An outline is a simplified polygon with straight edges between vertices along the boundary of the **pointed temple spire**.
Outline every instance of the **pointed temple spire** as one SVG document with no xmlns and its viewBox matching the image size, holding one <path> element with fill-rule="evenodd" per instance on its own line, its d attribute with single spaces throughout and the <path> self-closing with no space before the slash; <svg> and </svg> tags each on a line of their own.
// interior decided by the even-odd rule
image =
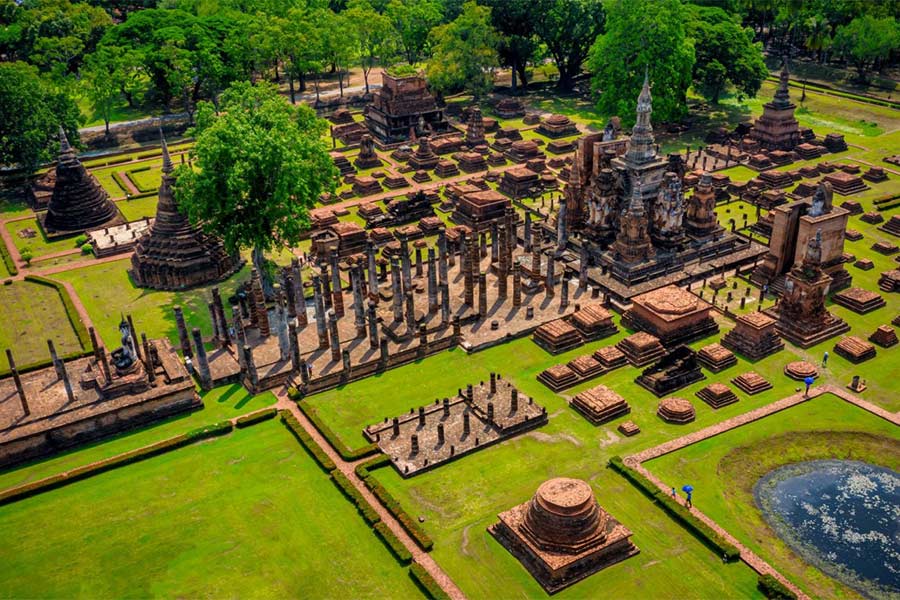
<svg viewBox="0 0 900 600">
<path fill-rule="evenodd" d="M 653 160 L 656 156 L 656 150 L 651 121 L 652 105 L 649 77 L 649 71 L 645 68 L 645 78 L 637 101 L 636 120 L 626 155 L 627 159 L 634 163 L 641 164 Z"/>
<path fill-rule="evenodd" d="M 156 218 L 148 233 L 140 239 L 132 256 L 132 267 L 131 274 L 137 286 L 154 289 L 177 290 L 222 280 L 235 272 L 240 266 L 241 262 L 237 256 L 229 255 L 218 238 L 206 234 L 197 226 L 192 225 L 186 215 L 179 210 L 174 194 L 173 166 L 165 139 L 160 131 L 163 160 L 161 183 L 159 188 Z"/>
<path fill-rule="evenodd" d="M 772 104 L 777 108 L 784 109 L 794 107 L 790 101 L 789 86 L 790 79 L 787 62 L 787 57 L 783 57 L 782 62 L 782 66 L 780 74 L 780 80 L 778 89 L 776 90 Z"/>
<path fill-rule="evenodd" d="M 43 223 L 46 233 L 52 236 L 78 233 L 112 223 L 118 216 L 117 209 L 105 191 L 81 163 L 67 138 L 64 128 L 60 124 L 59 131 L 60 151 L 55 172 L 55 182 L 47 212 L 43 217 Z"/>
</svg>

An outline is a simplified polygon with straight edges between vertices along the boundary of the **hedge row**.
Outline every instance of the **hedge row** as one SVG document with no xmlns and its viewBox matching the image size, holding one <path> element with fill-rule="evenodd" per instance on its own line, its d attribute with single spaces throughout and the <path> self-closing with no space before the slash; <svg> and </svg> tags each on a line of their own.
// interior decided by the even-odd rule
<svg viewBox="0 0 900 600">
<path fill-rule="evenodd" d="M 768 574 L 758 576 L 758 582 L 757 587 L 763 593 L 766 598 L 777 600 L 797 600 L 797 595 L 785 586 L 773 576 Z"/>
<path fill-rule="evenodd" d="M 385 543 L 401 564 L 406 565 L 410 563 L 413 557 L 409 550 L 405 547 L 384 522 L 379 522 L 374 524 L 373 528 L 379 538 Z"/>
<path fill-rule="evenodd" d="M 357 449 L 350 449 L 330 428 L 321 418 L 316 409 L 303 402 L 298 402 L 297 405 L 304 414 L 312 423 L 319 432 L 338 453 L 346 461 L 351 462 L 374 454 L 380 451 L 376 444 L 369 444 Z"/>
<path fill-rule="evenodd" d="M 343 473 L 336 469 L 331 472 L 332 480 L 339 489 L 353 502 L 364 519 L 370 526 L 379 522 L 380 518 L 374 508 L 367 502 L 359 491 Z"/>
<path fill-rule="evenodd" d="M 610 467 L 621 474 L 632 483 L 648 495 L 677 521 L 716 551 L 727 562 L 734 561 L 740 558 L 739 550 L 719 535 L 711 528 L 696 517 L 687 509 L 661 490 L 653 483 L 637 471 L 625 465 L 621 457 L 615 456 L 609 460 Z"/>
<path fill-rule="evenodd" d="M 363 480 L 366 486 L 382 503 L 386 508 L 400 523 L 406 531 L 421 548 L 426 551 L 430 551 L 433 547 L 434 543 L 430 537 L 419 525 L 402 507 L 396 499 L 378 482 L 374 478 L 370 477 Z"/>
<path fill-rule="evenodd" d="M 145 165 L 147 166 L 138 167 L 134 169 L 127 171 L 127 175 L 134 186 L 138 189 L 141 194 L 149 194 L 158 191 L 158 186 L 149 186 L 143 185 L 139 179 L 132 176 L 134 174 L 150 170 L 150 165 Z"/>
<path fill-rule="evenodd" d="M 368 478 L 373 470 L 389 465 L 391 462 L 390 456 L 385 454 L 381 454 L 365 462 L 358 465 L 355 469 L 357 476 L 364 480 Z"/>
<path fill-rule="evenodd" d="M 431 575 L 418 563 L 413 563 L 410 567 L 409 572 L 411 577 L 432 600 L 449 600 L 450 597 L 444 591 L 437 583 Z"/>
<path fill-rule="evenodd" d="M 290 386 L 287 390 L 287 395 L 289 399 L 295 402 L 299 402 L 303 397 L 300 391 L 294 386 Z"/>
<path fill-rule="evenodd" d="M 0 242 L 0 255 L 10 275 L 18 275 L 18 269 L 5 243 Z"/>
<path fill-rule="evenodd" d="M 290 411 L 284 410 L 280 410 L 281 420 L 313 457 L 322 469 L 329 473 L 335 470 L 336 466 L 334 463 L 314 441 L 304 429 Z"/>
<path fill-rule="evenodd" d="M 89 333 L 63 284 L 50 279 L 35 275 L 26 275 L 24 279 L 30 282 L 51 287 L 56 290 L 63 304 L 66 314 L 83 350 L 87 351 L 91 349 L 91 343 Z"/>
<path fill-rule="evenodd" d="M 117 170 L 112 173 L 112 177 L 114 181 L 123 193 L 127 195 L 131 194 L 131 189 L 124 180 L 121 175 Z"/>
<path fill-rule="evenodd" d="M 247 427 L 254 424 L 274 418 L 278 411 L 274 408 L 267 408 L 238 418 L 235 423 L 236 427 L 241 428 Z"/>
<path fill-rule="evenodd" d="M 191 444 L 201 440 L 221 436 L 233 431 L 231 421 L 224 421 L 179 435 L 142 448 L 137 449 L 34 482 L 29 483 L 0 492 L 0 506 L 44 492 L 105 472 L 141 461 Z"/>
</svg>

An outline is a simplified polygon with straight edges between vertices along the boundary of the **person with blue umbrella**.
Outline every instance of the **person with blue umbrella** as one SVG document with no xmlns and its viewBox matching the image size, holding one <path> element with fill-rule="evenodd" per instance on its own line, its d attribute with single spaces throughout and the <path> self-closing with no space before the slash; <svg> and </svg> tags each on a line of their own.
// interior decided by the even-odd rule
<svg viewBox="0 0 900 600">
<path fill-rule="evenodd" d="M 813 376 L 807 376 L 804 380 L 805 386 L 806 384 L 805 396 L 808 397 L 810 388 L 810 386 L 814 383 L 815 379 Z"/>
<path fill-rule="evenodd" d="M 688 508 L 692 508 L 692 493 L 694 488 L 688 484 L 682 487 L 682 489 L 686 494 L 686 505 Z"/>
</svg>

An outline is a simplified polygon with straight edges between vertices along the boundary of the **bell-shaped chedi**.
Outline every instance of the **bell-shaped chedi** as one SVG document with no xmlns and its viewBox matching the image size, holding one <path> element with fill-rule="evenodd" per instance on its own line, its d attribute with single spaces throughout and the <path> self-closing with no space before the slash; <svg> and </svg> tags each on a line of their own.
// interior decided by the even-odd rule
<svg viewBox="0 0 900 600">
<path fill-rule="evenodd" d="M 132 258 L 132 268 L 130 272 L 135 284 L 140 287 L 165 290 L 178 290 L 219 281 L 233 274 L 242 265 L 239 256 L 229 255 L 220 239 L 205 233 L 197 226 L 191 224 L 187 216 L 180 211 L 173 194 L 174 169 L 164 138 L 162 144 L 163 162 L 161 183 L 158 194 L 159 198 L 155 220 L 148 233 L 138 241 Z"/>
<path fill-rule="evenodd" d="M 56 168 L 55 184 L 46 214 L 43 216 L 42 223 L 48 235 L 62 235 L 78 233 L 112 223 L 118 216 L 117 210 L 107 193 L 85 168 L 68 142 L 64 130 L 60 126 L 60 152 Z"/>
</svg>

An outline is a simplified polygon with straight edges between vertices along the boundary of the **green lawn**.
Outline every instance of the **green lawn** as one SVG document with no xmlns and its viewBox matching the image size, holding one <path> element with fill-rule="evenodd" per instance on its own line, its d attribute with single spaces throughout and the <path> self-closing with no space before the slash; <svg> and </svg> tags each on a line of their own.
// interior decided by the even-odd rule
<svg viewBox="0 0 900 600">
<path fill-rule="evenodd" d="M 421 594 L 408 576 L 349 503 L 280 422 L 270 421 L 224 437 L 182 449 L 0 508 L 0 533 L 6 541 L 0 550 L 0 595 L 7 597 L 142 597 L 187 598 L 206 597 L 421 598 Z"/>
<path fill-rule="evenodd" d="M 665 483 L 679 488 L 688 483 L 694 486 L 694 502 L 697 507 L 765 559 L 770 561 L 812 597 L 857 597 L 856 593 L 801 560 L 766 525 L 752 498 L 752 486 L 763 474 L 780 465 L 821 458 L 851 458 L 871 461 L 896 469 L 900 463 L 900 437 L 895 426 L 832 395 L 828 395 L 716 436 L 644 464 Z M 882 436 L 883 443 L 864 434 Z"/>
<path fill-rule="evenodd" d="M 145 427 L 130 430 L 116 436 L 87 444 L 54 456 L 28 463 L 0 472 L 0 489 L 5 489 L 56 474 L 185 433 L 193 429 L 252 412 L 276 403 L 275 397 L 269 392 L 253 397 L 242 385 L 232 384 L 201 393 L 204 408 L 188 413 L 183 413 Z"/>
<path fill-rule="evenodd" d="M 183 308 L 188 327 L 200 327 L 206 336 L 212 333 L 207 304 L 210 300 L 209 286 L 197 288 L 182 292 L 170 292 L 147 290 L 135 287 L 126 271 L 131 267 L 129 259 L 125 259 L 85 267 L 57 274 L 52 278 L 72 283 L 104 341 L 114 347 L 118 345 L 117 327 L 122 313 L 132 314 L 137 331 L 147 333 L 148 337 L 167 337 L 177 343 L 177 332 L 172 307 L 177 304 Z M 224 302 L 232 295 L 238 282 L 249 277 L 249 267 L 245 268 L 225 282 L 218 283 Z"/>
<path fill-rule="evenodd" d="M 158 197 L 154 195 L 147 197 L 139 198 L 131 200 L 120 200 L 116 204 L 122 214 L 129 222 L 139 220 L 148 217 L 155 217 L 158 201 Z"/>
<path fill-rule="evenodd" d="M 13 241 L 20 253 L 27 249 L 36 257 L 48 254 L 77 249 L 76 236 L 68 237 L 51 241 L 46 238 L 36 219 L 27 219 L 6 223 L 6 228 L 10 233 Z M 34 231 L 33 237 L 23 237 L 20 233 L 26 230 Z"/>
<path fill-rule="evenodd" d="M 3 314 L 8 316 L 5 325 L 0 328 L 0 349 L 10 348 L 13 352 L 15 360 L 20 367 L 37 362 L 49 360 L 48 339 L 53 340 L 58 353 L 62 355 L 80 351 L 81 347 L 66 313 L 58 292 L 51 287 L 24 281 L 15 281 L 9 285 L 0 285 L 0 304 L 3 308 Z M 0 363 L 0 371 L 8 371 L 5 356 Z"/>
</svg>

